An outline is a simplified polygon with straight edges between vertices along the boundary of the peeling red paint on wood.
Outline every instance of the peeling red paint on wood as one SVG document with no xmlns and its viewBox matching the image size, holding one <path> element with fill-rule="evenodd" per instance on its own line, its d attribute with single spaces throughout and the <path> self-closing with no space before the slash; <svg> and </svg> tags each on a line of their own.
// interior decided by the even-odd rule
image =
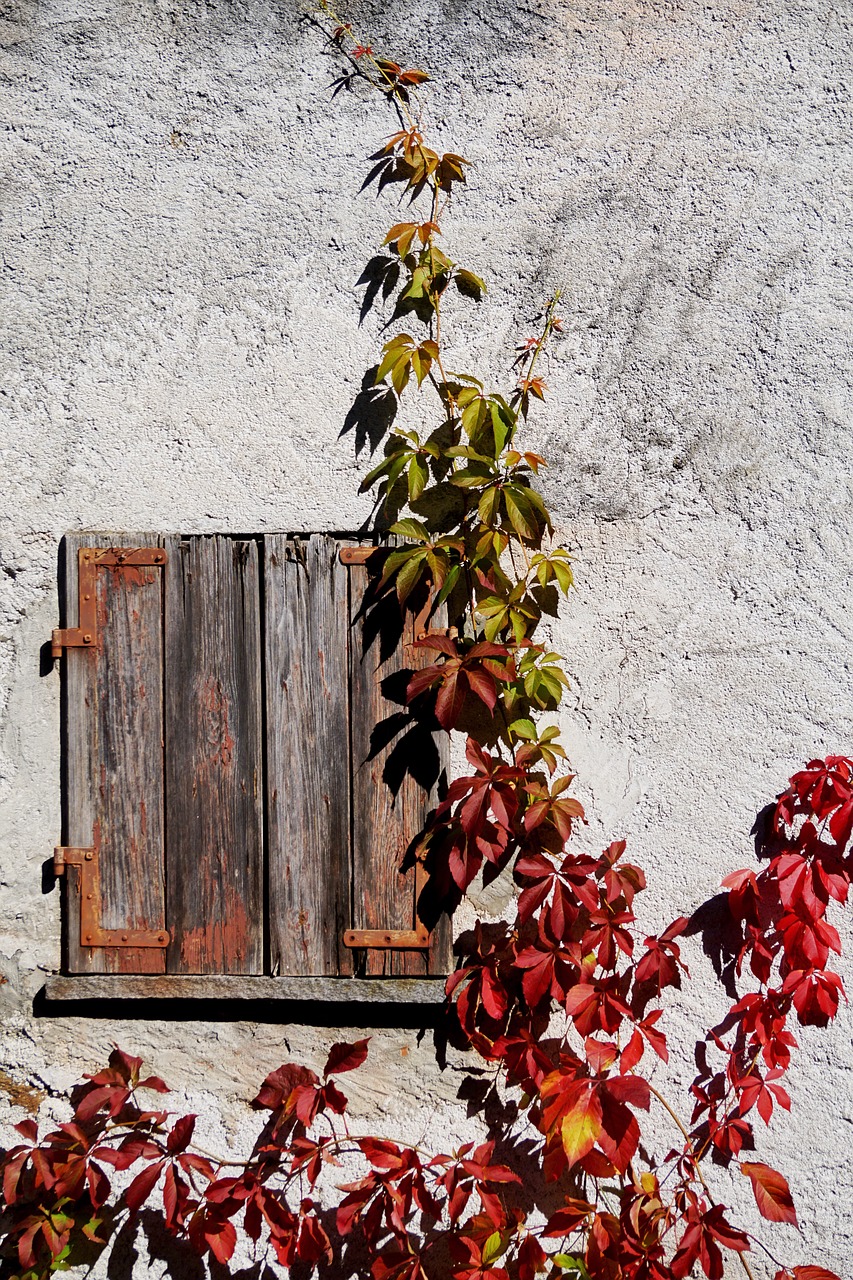
<svg viewBox="0 0 853 1280">
<path fill-rule="evenodd" d="M 181 959 L 181 973 L 231 972 L 246 972 L 252 927 L 241 899 L 236 892 L 227 891 L 222 906 L 223 914 L 197 927 L 184 930 L 179 940 Z"/>
</svg>

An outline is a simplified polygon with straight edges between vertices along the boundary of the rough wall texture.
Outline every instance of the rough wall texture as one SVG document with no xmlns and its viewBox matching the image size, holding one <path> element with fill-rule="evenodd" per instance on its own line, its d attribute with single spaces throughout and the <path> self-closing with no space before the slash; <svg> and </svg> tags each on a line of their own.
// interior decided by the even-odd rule
<svg viewBox="0 0 853 1280">
<path fill-rule="evenodd" d="M 723 874 L 750 859 L 752 820 L 803 759 L 851 746 L 850 616 L 847 607 L 851 521 L 849 359 L 844 314 L 849 286 L 849 11 L 814 0 L 659 3 L 625 0 L 531 0 L 530 5 L 413 2 L 405 6 L 359 5 L 356 16 L 381 45 L 437 73 L 430 101 L 441 136 L 477 163 L 452 229 L 458 256 L 491 279 L 488 306 L 459 313 L 457 355 L 496 377 L 546 291 L 563 284 L 567 337 L 550 358 L 552 396 L 532 432 L 552 463 L 545 486 L 563 537 L 577 548 L 579 589 L 553 637 L 569 657 L 574 696 L 564 721 L 592 817 L 590 840 L 627 835 L 651 879 L 649 927 L 712 896 Z M 228 1141 L 252 1124 L 246 1102 L 262 1074 L 290 1056 L 316 1064 L 341 1030 L 211 1019 L 204 1024 L 33 1016 L 33 999 L 59 958 L 58 894 L 41 892 L 41 866 L 59 835 L 58 675 L 39 672 L 39 649 L 56 621 L 56 547 L 65 530 L 81 528 L 252 531 L 357 527 L 370 508 L 356 493 L 365 462 L 340 426 L 377 345 L 382 316 L 373 312 L 359 329 L 359 270 L 383 220 L 371 194 L 358 194 L 363 160 L 389 131 L 389 120 L 361 90 L 330 95 L 338 64 L 292 4 L 219 0 L 4 0 L 0 5 L 4 115 L 2 230 L 3 260 L 0 811 L 1 1096 L 16 1119 L 27 1092 L 58 1094 L 117 1042 L 146 1057 Z M 848 1011 L 830 1032 L 804 1033 L 794 1076 L 795 1107 L 762 1150 L 791 1175 L 811 1259 L 850 1275 L 853 1111 L 853 1021 Z M 353 1080 L 356 1110 L 382 1127 L 471 1136 L 475 1127 L 458 1097 L 462 1059 L 439 1066 L 430 1033 L 377 1029 L 372 1067 Z M 697 943 L 689 957 L 695 981 L 673 1013 L 682 1048 L 674 1073 L 689 1079 L 695 1020 L 711 1020 L 725 1000 Z M 780 1229 L 792 1262 L 807 1254 L 793 1229 Z M 720 1190 L 746 1207 L 744 1190 L 719 1173 Z"/>
</svg>

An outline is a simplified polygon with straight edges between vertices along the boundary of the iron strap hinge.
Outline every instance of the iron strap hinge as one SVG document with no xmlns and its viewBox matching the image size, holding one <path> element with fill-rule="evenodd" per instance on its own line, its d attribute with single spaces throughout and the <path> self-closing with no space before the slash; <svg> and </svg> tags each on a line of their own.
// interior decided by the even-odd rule
<svg viewBox="0 0 853 1280">
<path fill-rule="evenodd" d="M 410 949 L 427 950 L 430 946 L 430 931 L 417 915 L 417 903 L 428 882 L 429 876 L 422 859 L 418 858 L 415 867 L 415 928 L 410 930 L 388 929 L 350 929 L 343 932 L 343 944 L 348 948 L 389 949 Z"/>
<path fill-rule="evenodd" d="M 99 548 L 92 547 L 78 549 L 78 627 L 53 629 L 51 637 L 51 654 L 54 659 L 61 657 L 64 649 L 74 647 L 97 649 L 99 644 L 98 613 L 96 593 L 96 572 L 99 567 L 108 567 L 118 571 L 129 568 L 136 568 L 148 566 L 162 568 L 167 560 L 166 552 L 159 548 Z"/>
<path fill-rule="evenodd" d="M 80 947 L 164 948 L 170 943 L 170 935 L 168 929 L 106 929 L 101 926 L 100 919 L 101 897 L 100 888 L 99 851 L 97 847 L 57 846 L 54 850 L 53 864 L 55 874 L 59 876 L 64 874 L 66 866 L 73 866 L 79 871 L 80 914 Z"/>
</svg>

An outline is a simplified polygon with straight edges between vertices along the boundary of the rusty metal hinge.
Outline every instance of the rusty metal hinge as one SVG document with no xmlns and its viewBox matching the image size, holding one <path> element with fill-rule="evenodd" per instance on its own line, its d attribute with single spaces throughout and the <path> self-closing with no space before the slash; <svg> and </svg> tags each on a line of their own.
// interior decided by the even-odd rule
<svg viewBox="0 0 853 1280">
<path fill-rule="evenodd" d="M 394 548 L 382 547 L 374 545 L 345 545 L 340 548 L 339 556 L 342 564 L 366 564 L 370 558 L 377 552 L 392 550 Z"/>
<path fill-rule="evenodd" d="M 428 949 L 430 945 L 430 932 L 424 923 L 417 917 L 417 903 L 429 879 L 429 875 L 421 859 L 416 861 L 415 880 L 415 928 L 411 930 L 377 929 L 354 929 L 346 930 L 343 935 L 344 945 L 351 948 L 387 949 Z"/>
<path fill-rule="evenodd" d="M 168 929 L 151 930 L 145 929 L 106 929 L 101 926 L 100 919 L 101 898 L 100 889 L 99 853 L 98 847 L 71 847 L 58 846 L 54 849 L 53 870 L 57 876 L 64 874 L 66 865 L 79 868 L 79 888 L 81 904 L 80 919 L 80 946 L 85 947 L 122 947 L 163 948 L 169 944 L 170 936 Z"/>
<path fill-rule="evenodd" d="M 163 567 L 167 560 L 166 552 L 158 548 L 92 548 L 78 549 L 78 626 L 74 628 L 57 628 L 52 631 L 51 642 L 51 652 L 54 659 L 61 657 L 63 649 L 71 647 L 98 648 L 99 643 L 96 588 L 96 569 L 102 566 L 118 569 L 148 566 Z"/>
<path fill-rule="evenodd" d="M 359 545 L 346 545 L 340 548 L 339 554 L 341 562 L 348 565 L 359 564 L 366 564 L 377 551 L 390 550 L 386 547 Z M 456 626 L 425 629 L 425 623 L 431 610 L 431 598 L 415 621 L 415 633 L 418 640 L 437 635 L 454 639 L 458 637 L 458 630 Z"/>
</svg>

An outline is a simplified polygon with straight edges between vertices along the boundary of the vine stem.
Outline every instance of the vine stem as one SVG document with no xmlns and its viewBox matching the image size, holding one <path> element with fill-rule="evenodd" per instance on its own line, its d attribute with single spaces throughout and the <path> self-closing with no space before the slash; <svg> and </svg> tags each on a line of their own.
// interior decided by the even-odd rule
<svg viewBox="0 0 853 1280">
<path fill-rule="evenodd" d="M 696 1176 L 708 1197 L 713 1201 L 714 1197 L 702 1173 L 690 1134 L 676 1112 L 658 1090 L 651 1083 L 647 1082 L 650 1092 L 667 1112 L 682 1134 L 693 1161 Z M 742 1253 L 738 1253 L 738 1258 L 745 1273 L 749 1280 L 755 1280 L 754 1274 Z"/>
</svg>

